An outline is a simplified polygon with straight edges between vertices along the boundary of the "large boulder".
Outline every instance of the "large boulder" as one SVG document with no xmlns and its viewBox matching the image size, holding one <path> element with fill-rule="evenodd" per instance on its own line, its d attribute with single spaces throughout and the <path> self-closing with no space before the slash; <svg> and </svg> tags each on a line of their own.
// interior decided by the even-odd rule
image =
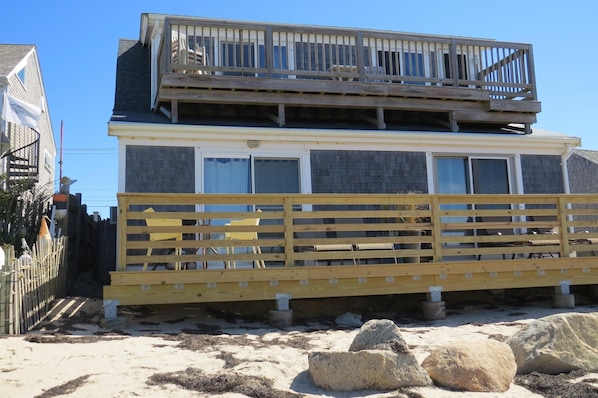
<svg viewBox="0 0 598 398">
<path fill-rule="evenodd" d="M 550 374 L 568 373 L 573 370 L 598 371 L 598 316 L 593 314 L 571 313 L 553 315 L 539 319 L 527 325 L 505 341 L 511 348 L 514 354 L 517 365 L 517 371 L 520 375 L 535 372 Z"/>
<path fill-rule="evenodd" d="M 435 384 L 453 389 L 476 392 L 504 392 L 508 390 L 516 374 L 517 368 L 513 354 L 508 344 L 492 340 L 464 343 L 455 343 L 440 347 L 435 350 L 423 361 L 422 366 L 428 373 Z"/>
<path fill-rule="evenodd" d="M 413 355 L 398 354 L 388 350 L 364 350 L 355 352 L 314 352 L 308 354 L 309 372 L 315 385 L 326 390 L 341 391 L 376 390 L 392 390 L 400 387 L 415 386 L 430 386 L 432 382 L 428 375 L 418 363 Z"/>
<path fill-rule="evenodd" d="M 372 320 L 364 323 L 353 341 L 348 352 L 316 352 L 308 354 L 309 371 L 316 386 L 324 389 L 338 391 L 377 390 L 392 390 L 400 387 L 415 386 L 430 386 L 432 381 L 426 372 L 419 364 L 400 334 L 399 328 L 391 320 Z"/>
<path fill-rule="evenodd" d="M 408 350 L 405 340 L 401 336 L 400 330 L 393 321 L 385 319 L 371 320 L 362 325 L 349 348 L 349 351 L 355 351 L 377 349 L 389 349 L 398 352 L 407 352 Z"/>
</svg>

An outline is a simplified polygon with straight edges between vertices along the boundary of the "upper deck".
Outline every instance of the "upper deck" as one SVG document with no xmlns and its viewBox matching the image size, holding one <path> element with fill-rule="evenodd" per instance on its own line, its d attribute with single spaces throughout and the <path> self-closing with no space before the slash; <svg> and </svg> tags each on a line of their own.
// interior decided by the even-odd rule
<svg viewBox="0 0 598 398">
<path fill-rule="evenodd" d="M 144 14 L 142 18 L 141 42 L 150 47 L 152 67 L 152 107 L 168 115 L 174 124 L 185 117 L 220 118 L 273 122 L 279 126 L 315 123 L 333 126 L 348 125 L 382 129 L 431 126 L 437 130 L 458 131 L 481 123 L 501 127 L 515 123 L 525 125 L 527 133 L 539 110 L 531 45 L 455 37 L 407 34 L 384 31 L 291 25 L 266 24 Z"/>
</svg>

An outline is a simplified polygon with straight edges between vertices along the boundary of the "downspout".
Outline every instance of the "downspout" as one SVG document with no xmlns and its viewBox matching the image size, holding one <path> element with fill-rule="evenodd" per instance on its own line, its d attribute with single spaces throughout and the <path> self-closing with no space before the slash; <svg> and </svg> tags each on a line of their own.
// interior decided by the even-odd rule
<svg viewBox="0 0 598 398">
<path fill-rule="evenodd" d="M 561 155 L 561 163 L 563 176 L 564 188 L 564 194 L 570 194 L 570 187 L 567 162 L 573 153 L 574 148 L 571 144 L 567 144 L 565 149 Z"/>
<path fill-rule="evenodd" d="M 561 155 L 561 161 L 565 194 L 570 194 L 570 188 L 567 162 L 570 157 L 573 153 L 574 148 L 571 144 L 567 144 L 565 149 Z M 567 217 L 568 221 L 572 221 L 573 217 L 570 213 Z M 574 227 L 569 227 L 569 233 L 574 233 Z M 571 209 L 571 203 L 567 202 L 567 209 Z"/>
</svg>

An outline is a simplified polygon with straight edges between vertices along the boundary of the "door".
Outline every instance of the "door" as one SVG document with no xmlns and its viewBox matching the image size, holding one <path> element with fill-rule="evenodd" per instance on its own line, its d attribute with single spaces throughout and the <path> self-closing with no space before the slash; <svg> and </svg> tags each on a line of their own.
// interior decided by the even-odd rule
<svg viewBox="0 0 598 398">
<path fill-rule="evenodd" d="M 458 157 L 441 157 L 435 157 L 436 192 L 454 194 L 511 194 L 510 168 L 508 158 Z M 462 223 L 475 221 L 464 217 L 442 217 L 441 222 L 446 223 Z M 441 209 L 460 210 L 472 209 L 472 205 L 462 204 L 442 205 Z M 459 229 L 446 232 L 447 234 L 456 235 L 472 234 L 472 230 Z M 480 205 L 476 208 L 491 209 L 498 208 L 497 205 Z"/>
</svg>

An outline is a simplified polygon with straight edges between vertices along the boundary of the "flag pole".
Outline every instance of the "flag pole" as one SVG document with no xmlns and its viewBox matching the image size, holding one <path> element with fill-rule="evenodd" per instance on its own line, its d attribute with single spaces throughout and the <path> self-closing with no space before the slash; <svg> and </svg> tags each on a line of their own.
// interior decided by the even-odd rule
<svg viewBox="0 0 598 398">
<path fill-rule="evenodd" d="M 60 135 L 60 149 L 59 172 L 59 181 L 63 180 L 62 179 L 62 175 L 63 155 L 63 120 L 61 120 Z"/>
</svg>

